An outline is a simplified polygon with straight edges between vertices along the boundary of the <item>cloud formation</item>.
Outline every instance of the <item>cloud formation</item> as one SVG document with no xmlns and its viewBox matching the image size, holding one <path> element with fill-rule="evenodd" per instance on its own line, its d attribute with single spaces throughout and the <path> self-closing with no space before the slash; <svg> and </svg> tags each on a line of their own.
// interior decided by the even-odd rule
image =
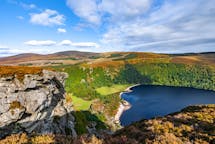
<svg viewBox="0 0 215 144">
<path fill-rule="evenodd" d="M 99 44 L 92 42 L 73 42 L 69 40 L 63 40 L 59 42 L 54 41 L 50 40 L 44 40 L 40 41 L 36 40 L 32 40 L 24 42 L 25 45 L 32 46 L 70 46 L 80 48 L 98 48 L 100 47 Z"/>
<path fill-rule="evenodd" d="M 0 50 L 4 49 L 8 49 L 8 46 L 4 45 L 1 45 L 0 43 Z"/>
<path fill-rule="evenodd" d="M 103 12 L 104 13 L 108 13 L 110 17 L 111 17 L 115 20 L 123 20 L 133 19 L 133 17 L 141 16 L 142 15 L 150 8 L 152 1 L 153 0 L 135 0 L 137 1 L 127 0 L 116 1 L 110 0 L 102 0 L 102 2 L 98 4 L 99 11 Z"/>
<path fill-rule="evenodd" d="M 44 10 L 44 11 L 40 13 L 34 13 L 29 15 L 31 16 L 30 21 L 33 25 L 34 24 L 46 26 L 61 25 L 63 25 L 65 20 L 65 16 L 61 14 L 60 15 L 57 11 L 53 10 L 48 9 Z"/>
<path fill-rule="evenodd" d="M 101 42 L 112 47 L 123 47 L 122 50 L 141 51 L 166 52 L 190 52 L 194 51 L 198 52 L 205 51 L 214 51 L 215 41 L 215 29 L 213 28 L 215 24 L 215 6 L 212 0 L 205 1 L 201 0 L 196 0 L 195 3 L 190 0 L 173 1 L 167 0 L 158 9 L 154 10 L 147 14 L 147 17 L 143 16 L 144 17 L 133 18 L 132 21 L 123 21 L 112 24 L 108 29 L 103 35 Z"/>
<path fill-rule="evenodd" d="M 130 0 L 122 0 L 118 1 L 108 0 L 100 0 L 102 1 L 94 0 L 67 0 L 67 4 L 73 11 L 76 15 L 88 22 L 94 24 L 98 25 L 102 23 L 101 22 L 108 17 L 115 20 L 133 18 L 131 17 L 142 15 L 150 8 L 150 5 L 152 0 L 136 0 L 135 2 Z"/>
<path fill-rule="evenodd" d="M 7 30 L 8 34 L 1 40 L 5 41 L 7 39 L 10 43 L 9 48 L 13 47 L 14 51 L 18 53 L 29 51 L 34 52 L 53 52 L 72 49 L 77 50 L 84 50 L 100 52 L 103 51 L 141 51 L 165 53 L 201 52 L 206 51 L 215 51 L 215 7 L 214 0 L 134 0 L 136 1 L 128 0 L 68 0 L 54 7 L 58 10 L 45 9 L 48 3 L 42 3 L 35 1 L 34 4 L 30 3 L 23 3 L 17 0 L 7 0 L 10 5 L 5 5 L 2 2 L 2 7 L 8 8 L 8 14 L 23 21 L 18 21 L 17 25 L 21 29 L 14 30 L 9 23 L 11 23 L 10 19 L 3 19 L 5 22 L 5 26 L 2 22 L 2 31 Z M 43 28 L 46 32 L 46 34 L 34 32 L 40 28 L 40 27 L 35 28 L 35 25 L 48 26 Z M 28 19 L 25 15 L 25 13 L 30 13 L 30 21 L 33 25 L 24 22 Z M 28 41 L 23 45 L 19 44 L 17 41 L 25 39 L 33 39 Z M 1 52 L 7 53 L 7 51 L 11 53 L 12 49 L 1 48 L 1 44 L 0 46 Z M 17 13 L 16 14 L 12 13 L 14 6 L 18 6 Z M 12 43 L 10 37 L 15 36 L 18 38 Z M 80 42 L 74 42 L 67 39 L 75 39 Z M 38 46 L 33 49 L 29 49 L 29 46 Z M 88 37 L 92 42 L 85 42 Z M 66 9 L 69 7 L 71 9 L 70 13 Z M 21 32 L 23 32 L 22 37 L 19 37 Z M 34 40 L 42 38 L 46 40 Z"/>
<path fill-rule="evenodd" d="M 193 51 L 193 47 L 197 52 L 200 44 L 206 51 L 210 51 L 215 45 L 215 41 L 210 41 L 215 38 L 215 31 L 214 27 L 215 23 L 215 6 L 213 0 L 195 0 L 195 3 L 191 0 L 174 0 L 176 1 L 168 0 L 163 1 L 151 0 L 138 0 L 134 1 L 128 0 L 115 1 L 109 0 L 86 0 L 88 1 L 82 0 L 78 1 L 74 0 L 67 0 L 67 5 L 72 9 L 75 14 L 89 23 L 95 24 L 106 25 L 106 30 L 102 35 L 100 42 L 108 49 L 113 50 L 111 49 L 122 48 L 118 50 L 152 51 L 166 51 L 177 52 L 181 50 L 185 52 Z"/>
<path fill-rule="evenodd" d="M 73 42 L 69 40 L 64 40 L 60 42 L 59 45 L 63 46 L 67 46 L 82 47 L 89 47 L 87 48 L 91 47 L 98 48 L 100 47 L 97 43 L 91 42 Z"/>
<path fill-rule="evenodd" d="M 0 57 L 4 57 L 16 54 L 16 49 L 12 49 L 5 45 L 0 45 Z"/>
<path fill-rule="evenodd" d="M 67 0 L 67 5 L 73 10 L 76 15 L 91 23 L 98 24 L 100 24 L 100 19 L 101 21 L 100 15 L 98 9 L 98 4 L 97 6 L 96 0 Z"/>
<path fill-rule="evenodd" d="M 17 19 L 22 20 L 24 20 L 24 17 L 22 16 L 17 16 Z"/>
<path fill-rule="evenodd" d="M 41 41 L 35 40 L 31 40 L 23 43 L 26 45 L 33 46 L 52 46 L 56 44 L 56 42 L 55 41 L 47 40 Z"/>
<path fill-rule="evenodd" d="M 34 9 L 38 7 L 34 4 L 28 4 L 20 2 L 20 5 L 25 9 Z"/>
<path fill-rule="evenodd" d="M 67 30 L 63 28 L 59 28 L 57 29 L 58 33 L 66 33 L 67 31 Z"/>
</svg>

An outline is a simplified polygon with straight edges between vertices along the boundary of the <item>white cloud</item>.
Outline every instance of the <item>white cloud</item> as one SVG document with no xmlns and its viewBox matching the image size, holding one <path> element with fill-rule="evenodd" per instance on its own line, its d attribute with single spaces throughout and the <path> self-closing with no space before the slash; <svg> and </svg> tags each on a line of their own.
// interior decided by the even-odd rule
<svg viewBox="0 0 215 144">
<path fill-rule="evenodd" d="M 20 5 L 25 9 L 34 9 L 38 7 L 34 4 L 30 4 L 22 3 L 21 1 Z"/>
<path fill-rule="evenodd" d="M 103 19 L 107 19 L 105 17 L 108 15 L 115 20 L 119 21 L 124 19 L 128 20 L 128 18 L 136 18 L 136 17 L 141 15 L 145 12 L 150 8 L 151 2 L 153 0 L 136 0 L 135 2 L 130 0 L 122 0 L 118 1 L 108 0 L 104 0 L 100 1 L 96 0 L 67 0 L 67 4 L 73 11 L 76 15 L 90 23 L 96 24 L 97 25 L 101 23 Z"/>
<path fill-rule="evenodd" d="M 79 47 L 92 47 L 99 48 L 100 47 L 97 43 L 89 42 L 80 42 L 78 43 L 72 43 L 72 46 Z"/>
<path fill-rule="evenodd" d="M 64 15 L 60 14 L 56 11 L 54 10 L 46 9 L 46 10 L 40 13 L 38 13 L 30 14 L 31 17 L 30 20 L 31 23 L 45 26 L 59 25 L 63 25 L 65 20 L 65 19 Z"/>
<path fill-rule="evenodd" d="M 37 6 L 36 5 L 31 3 L 31 4 L 24 3 L 17 0 L 7 0 L 7 2 L 9 2 L 11 4 L 17 5 L 22 7 L 23 8 L 27 10 L 33 9 L 37 9 Z"/>
<path fill-rule="evenodd" d="M 60 33 L 66 33 L 67 32 L 66 29 L 60 28 L 59 28 L 56 30 Z"/>
<path fill-rule="evenodd" d="M 107 13 L 111 14 L 111 16 L 115 19 L 119 20 L 120 19 L 124 19 L 128 20 L 128 18 L 130 18 L 132 19 L 138 16 L 142 15 L 150 8 L 151 2 L 153 0 L 136 0 L 135 2 L 131 0 L 122 0 L 118 1 L 108 0 L 102 0 L 102 1 L 99 5 L 99 10 Z"/>
<path fill-rule="evenodd" d="M 98 48 L 100 47 L 99 44 L 92 42 L 73 42 L 69 40 L 63 40 L 60 42 L 58 42 L 50 40 L 45 40 L 41 41 L 35 40 L 32 40 L 24 42 L 25 45 L 32 46 L 70 46 L 80 48 L 88 47 L 88 48 L 92 47 L 94 48 Z"/>
<path fill-rule="evenodd" d="M 215 31 L 214 27 L 215 23 L 215 6 L 213 0 L 197 0 L 194 2 L 191 0 L 177 0 L 173 1 L 169 0 L 164 1 L 144 0 L 138 0 L 134 1 L 130 0 L 122 0 L 118 1 L 108 0 L 67 0 L 67 5 L 72 9 L 75 14 L 89 23 L 94 24 L 101 24 L 102 30 L 107 29 L 103 34 L 101 41 L 106 48 L 111 50 L 117 47 L 120 50 L 151 50 L 155 51 L 156 47 L 159 51 L 171 48 L 174 49 L 183 49 L 184 52 L 186 46 L 188 51 L 193 49 L 190 47 L 198 47 L 195 42 L 199 41 L 198 44 L 204 46 L 206 51 L 211 50 L 215 45 L 215 41 L 211 41 L 215 36 Z M 181 41 L 181 39 L 186 39 L 186 41 Z M 189 46 L 184 45 L 189 43 Z M 79 28 L 85 28 L 84 26 Z"/>
<path fill-rule="evenodd" d="M 92 42 L 73 42 L 69 40 L 64 40 L 62 41 L 58 44 L 62 46 L 66 46 L 81 47 L 90 47 L 99 48 L 100 47 L 99 44 Z"/>
<path fill-rule="evenodd" d="M 64 40 L 60 42 L 59 45 L 64 46 L 71 46 L 72 44 L 73 43 L 69 40 Z"/>
<path fill-rule="evenodd" d="M 17 16 L 17 17 L 19 20 L 23 20 L 25 18 L 22 16 Z"/>
<path fill-rule="evenodd" d="M 52 46 L 56 44 L 56 42 L 54 41 L 49 40 L 41 41 L 33 40 L 31 40 L 23 43 L 26 45 L 33 46 Z"/>
<path fill-rule="evenodd" d="M 95 24 L 100 24 L 101 18 L 100 20 L 100 15 L 98 11 L 98 6 L 96 2 L 96 0 L 67 0 L 67 5 L 73 10 L 75 14 L 89 22 Z"/>
<path fill-rule="evenodd" d="M 215 6 L 212 0 L 205 1 L 203 0 L 197 0 L 194 4 L 191 0 L 181 1 L 167 1 L 158 9 L 151 11 L 145 18 L 144 16 L 130 21 L 122 21 L 119 23 L 114 23 L 110 25 L 107 31 L 103 35 L 101 42 L 107 47 L 122 47 L 121 51 L 122 50 L 148 51 L 161 52 L 177 52 L 181 51 L 182 52 L 199 51 L 203 49 L 206 51 L 214 51 L 215 41 L 215 31 L 214 27 L 215 23 Z M 200 45 L 202 47 L 200 50 Z"/>
<path fill-rule="evenodd" d="M 5 45 L 0 45 L 0 49 L 7 49 L 9 47 Z"/>
</svg>

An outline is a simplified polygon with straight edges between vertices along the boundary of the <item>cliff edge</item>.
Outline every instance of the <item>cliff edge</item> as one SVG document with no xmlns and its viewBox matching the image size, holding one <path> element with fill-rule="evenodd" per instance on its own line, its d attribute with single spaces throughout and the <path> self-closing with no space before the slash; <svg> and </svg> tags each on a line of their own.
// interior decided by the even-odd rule
<svg viewBox="0 0 215 144">
<path fill-rule="evenodd" d="M 41 70 L 40 72 L 34 73 L 29 73 L 25 74 L 20 77 L 21 70 L 16 72 L 16 73 L 8 75 L 8 74 L 1 75 L 0 80 L 0 139 L 12 134 L 21 133 L 23 132 L 29 134 L 57 134 L 77 136 L 74 127 L 74 118 L 71 113 L 73 110 L 71 104 L 67 103 L 65 98 L 64 82 L 68 75 L 65 73 L 54 72 L 46 70 Z M 34 68 L 28 68 L 27 72 L 28 70 Z"/>
</svg>

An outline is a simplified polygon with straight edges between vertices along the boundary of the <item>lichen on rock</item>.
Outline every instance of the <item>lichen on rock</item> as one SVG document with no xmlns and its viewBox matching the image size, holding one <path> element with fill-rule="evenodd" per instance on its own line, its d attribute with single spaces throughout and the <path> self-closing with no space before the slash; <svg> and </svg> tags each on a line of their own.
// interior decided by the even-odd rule
<svg viewBox="0 0 215 144">
<path fill-rule="evenodd" d="M 65 97 L 64 82 L 67 77 L 67 73 L 54 72 L 46 70 L 42 70 L 42 74 L 30 74 L 28 73 L 23 76 L 23 80 L 21 81 L 14 75 L 5 75 L 0 78 L 0 139 L 8 135 L 16 133 L 24 132 L 28 134 L 34 133 L 41 134 L 56 134 L 71 135 L 76 136 L 76 133 L 74 129 L 74 118 L 71 113 L 73 110 L 71 103 L 66 103 Z"/>
</svg>

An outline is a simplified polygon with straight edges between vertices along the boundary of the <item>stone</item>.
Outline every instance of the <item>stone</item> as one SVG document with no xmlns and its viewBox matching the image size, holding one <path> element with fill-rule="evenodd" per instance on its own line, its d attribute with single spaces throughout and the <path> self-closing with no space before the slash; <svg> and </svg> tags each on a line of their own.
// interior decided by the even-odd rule
<svg viewBox="0 0 215 144">
<path fill-rule="evenodd" d="M 16 133 L 27 132 L 27 134 L 35 133 L 40 134 L 59 134 L 77 136 L 74 127 L 74 122 L 75 120 L 72 114 L 73 108 L 71 104 L 66 103 L 65 96 L 64 84 L 65 80 L 68 76 L 66 73 L 54 72 L 46 70 L 43 70 L 43 75 L 25 75 L 23 81 L 18 80 L 14 77 L 0 78 L 0 139 L 11 134 Z"/>
</svg>

